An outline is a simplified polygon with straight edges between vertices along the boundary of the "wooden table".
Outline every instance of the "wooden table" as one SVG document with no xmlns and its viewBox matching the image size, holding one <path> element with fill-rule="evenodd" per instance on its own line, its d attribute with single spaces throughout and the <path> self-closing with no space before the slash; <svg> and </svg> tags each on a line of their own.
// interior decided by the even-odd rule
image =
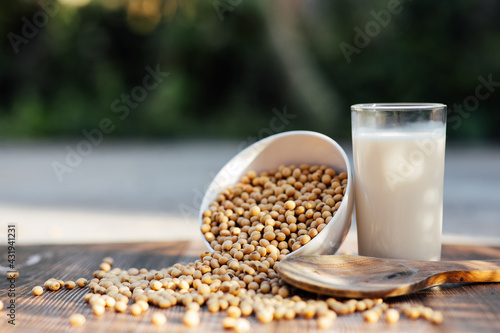
<svg viewBox="0 0 500 333">
<path fill-rule="evenodd" d="M 15 327 L 9 324 L 6 307 L 10 299 L 8 295 L 9 281 L 3 277 L 0 281 L 0 299 L 6 304 L 0 314 L 0 332 L 123 332 L 223 332 L 221 321 L 225 317 L 224 313 L 210 314 L 205 309 L 201 309 L 201 325 L 196 329 L 189 329 L 182 324 L 183 307 L 178 306 L 165 310 L 152 307 L 147 313 L 139 317 L 107 310 L 103 316 L 95 318 L 90 308 L 82 299 L 87 289 L 60 290 L 56 292 L 46 292 L 38 297 L 31 295 L 31 289 L 36 285 L 42 285 L 44 281 L 52 277 L 64 280 L 75 280 L 80 277 L 89 278 L 105 256 L 112 256 L 115 260 L 115 267 L 126 268 L 135 267 L 140 268 L 157 269 L 170 266 L 175 263 L 192 261 L 204 250 L 202 242 L 167 242 L 169 243 L 61 245 L 16 246 L 16 267 L 21 275 L 15 282 Z M 397 324 L 389 325 L 382 321 L 375 324 L 364 323 L 359 313 L 338 317 L 331 331 L 349 331 L 362 332 L 366 331 L 413 332 L 500 332 L 500 284 L 456 285 L 452 287 L 437 287 L 411 295 L 386 300 L 392 306 L 398 306 L 404 303 L 421 304 L 443 312 L 445 321 L 440 325 L 433 325 L 422 319 L 410 320 L 403 317 Z M 500 247 L 454 245 L 446 244 L 443 248 L 443 260 L 500 258 Z M 253 332 L 317 332 L 316 320 L 298 319 L 290 321 L 276 321 L 267 325 L 260 324 L 254 317 L 250 317 Z M 87 318 L 86 324 L 78 329 L 70 326 L 68 319 L 71 314 L 76 312 L 84 314 Z M 161 311 L 167 315 L 168 324 L 158 329 L 151 324 L 151 315 L 157 311 Z M 3 255 L 2 274 L 6 272 L 6 255 Z M 2 255 L 8 251 L 5 246 L 0 248 Z"/>
</svg>

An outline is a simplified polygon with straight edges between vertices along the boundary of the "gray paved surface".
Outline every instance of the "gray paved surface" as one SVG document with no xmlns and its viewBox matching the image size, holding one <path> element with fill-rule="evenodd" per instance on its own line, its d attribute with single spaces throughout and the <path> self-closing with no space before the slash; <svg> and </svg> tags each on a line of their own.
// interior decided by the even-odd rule
<svg viewBox="0 0 500 333">
<path fill-rule="evenodd" d="M 50 223 L 51 213 L 66 212 L 64 223 L 71 224 L 73 211 L 94 216 L 107 216 L 109 223 L 116 223 L 112 216 L 130 217 L 147 216 L 152 221 L 156 218 L 160 220 L 174 219 L 196 223 L 196 215 L 181 216 L 180 205 L 196 210 L 201 196 L 215 173 L 237 152 L 242 142 L 232 141 L 130 142 L 105 142 L 92 150 L 72 172 L 63 175 L 63 182 L 59 181 L 52 167 L 53 161 L 65 163 L 67 144 L 75 150 L 78 140 L 70 142 L 60 142 L 0 143 L 0 214 L 21 223 L 26 220 L 35 218 L 39 224 Z M 470 145 L 448 144 L 447 149 L 445 178 L 444 233 L 472 236 L 500 237 L 500 147 L 491 145 Z M 352 156 L 350 143 L 341 143 L 348 155 Z M 37 217 L 40 211 L 47 212 Z"/>
</svg>

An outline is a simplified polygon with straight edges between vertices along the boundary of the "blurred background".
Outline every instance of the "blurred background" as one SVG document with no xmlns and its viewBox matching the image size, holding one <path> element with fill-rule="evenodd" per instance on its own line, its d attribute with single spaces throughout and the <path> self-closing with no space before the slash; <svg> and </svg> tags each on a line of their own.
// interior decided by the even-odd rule
<svg viewBox="0 0 500 333">
<path fill-rule="evenodd" d="M 475 223 L 478 235 L 491 236 L 491 230 L 500 230 L 500 114 L 497 109 L 500 101 L 500 3 L 494 0 L 441 2 L 423 1 L 260 1 L 238 0 L 21 0 L 0 3 L 0 173 L 0 212 L 5 223 L 14 221 L 25 230 L 25 242 L 70 242 L 83 240 L 73 229 L 77 223 L 94 223 L 112 232 L 120 222 L 130 233 L 122 236 L 92 235 L 92 239 L 106 241 L 146 239 L 152 234 L 136 227 L 153 228 L 160 223 L 194 223 L 181 232 L 196 234 L 196 210 L 205 188 L 218 170 L 242 148 L 259 139 L 278 132 L 299 129 L 319 131 L 339 141 L 350 154 L 350 105 L 365 102 L 440 102 L 448 105 L 448 145 L 445 187 L 445 233 L 468 234 L 467 224 Z M 152 237 L 161 240 L 174 236 L 161 231 Z"/>
</svg>

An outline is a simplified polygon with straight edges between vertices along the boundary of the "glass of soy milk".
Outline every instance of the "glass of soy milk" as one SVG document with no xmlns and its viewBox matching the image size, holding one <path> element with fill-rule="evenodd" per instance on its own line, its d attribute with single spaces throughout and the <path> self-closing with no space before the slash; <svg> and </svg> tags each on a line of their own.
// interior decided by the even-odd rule
<svg viewBox="0 0 500 333">
<path fill-rule="evenodd" d="M 445 153 L 446 123 L 446 105 L 433 103 L 384 103 L 382 104 L 359 104 L 351 106 L 352 126 L 353 154 L 355 170 L 355 200 L 359 255 L 367 256 L 419 260 L 440 260 L 442 224 L 444 165 Z"/>
</svg>

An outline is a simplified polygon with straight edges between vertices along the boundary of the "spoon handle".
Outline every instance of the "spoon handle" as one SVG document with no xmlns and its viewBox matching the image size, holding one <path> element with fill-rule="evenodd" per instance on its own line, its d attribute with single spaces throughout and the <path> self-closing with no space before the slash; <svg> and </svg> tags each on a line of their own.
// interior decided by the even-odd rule
<svg viewBox="0 0 500 333">
<path fill-rule="evenodd" d="M 421 274 L 434 274 L 433 280 L 432 282 L 436 284 L 451 283 L 484 282 L 500 282 L 500 260 L 497 259 L 493 260 L 478 260 L 456 261 L 424 262 L 415 263 Z"/>
</svg>

